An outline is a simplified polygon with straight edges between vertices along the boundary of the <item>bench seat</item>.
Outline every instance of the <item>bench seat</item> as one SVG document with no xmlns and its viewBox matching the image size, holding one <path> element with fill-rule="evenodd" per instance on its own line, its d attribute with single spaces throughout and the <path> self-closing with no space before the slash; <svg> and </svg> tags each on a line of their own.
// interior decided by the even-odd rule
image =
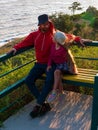
<svg viewBox="0 0 98 130">
<path fill-rule="evenodd" d="M 93 88 L 94 86 L 95 77 L 98 72 L 98 70 L 86 69 L 82 68 L 78 68 L 78 74 L 77 75 L 65 74 L 63 77 L 63 83 L 76 85 L 81 86 L 83 86 Z M 45 75 L 44 75 L 40 78 L 45 79 Z"/>
<path fill-rule="evenodd" d="M 63 76 L 63 82 L 68 84 L 79 85 L 80 86 L 81 85 L 91 87 L 93 88 L 95 75 L 98 73 L 98 70 L 86 69 L 82 68 L 78 68 L 79 73 L 76 75 L 70 75 L 68 74 Z M 2 91 L 0 93 L 0 98 L 4 96 L 12 91 L 18 87 L 19 87 L 23 84 L 24 84 L 25 77 L 22 79 L 21 79 L 17 82 L 6 88 Z M 41 78 L 41 79 L 45 79 L 46 78 L 45 73 Z"/>
<path fill-rule="evenodd" d="M 92 70 L 92 69 L 84 69 L 84 68 L 78 68 L 79 73 L 77 75 L 65 75 L 63 76 L 63 80 L 65 83 L 67 82 L 68 83 L 68 81 L 70 82 L 70 81 L 74 81 L 74 82 L 86 83 L 86 85 L 84 84 L 85 86 L 87 85 L 89 87 L 92 86 L 94 84 L 94 79 L 97 73 L 98 73 L 98 70 Z M 89 86 L 89 85 L 91 85 Z M 80 85 L 81 85 L 81 84 Z M 87 84 L 88 84 L 88 85 Z"/>
</svg>

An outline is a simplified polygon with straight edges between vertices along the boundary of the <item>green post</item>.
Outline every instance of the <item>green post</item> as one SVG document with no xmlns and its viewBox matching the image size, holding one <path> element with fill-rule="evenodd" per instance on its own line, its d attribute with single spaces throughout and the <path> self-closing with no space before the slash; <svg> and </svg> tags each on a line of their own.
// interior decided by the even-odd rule
<svg viewBox="0 0 98 130">
<path fill-rule="evenodd" d="M 93 101 L 92 108 L 92 113 L 91 126 L 91 130 L 97 130 L 98 122 L 98 74 L 95 76 L 94 89 Z"/>
</svg>

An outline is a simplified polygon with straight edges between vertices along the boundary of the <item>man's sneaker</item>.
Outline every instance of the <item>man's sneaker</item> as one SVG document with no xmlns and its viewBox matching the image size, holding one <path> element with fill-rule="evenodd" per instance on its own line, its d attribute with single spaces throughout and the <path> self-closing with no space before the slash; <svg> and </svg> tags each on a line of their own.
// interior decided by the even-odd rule
<svg viewBox="0 0 98 130">
<path fill-rule="evenodd" d="M 40 106 L 36 105 L 33 109 L 33 110 L 34 111 L 30 112 L 30 116 L 33 118 L 38 117 L 41 110 L 41 107 L 43 106 Z"/>
<path fill-rule="evenodd" d="M 49 104 L 50 103 L 43 103 L 43 104 L 40 111 L 39 115 L 42 116 L 46 114 L 47 112 L 51 110 L 51 108 Z"/>
<path fill-rule="evenodd" d="M 42 106 L 36 105 L 33 109 L 33 110 L 30 114 L 31 117 L 34 118 L 36 117 L 45 115 L 47 112 L 51 110 L 51 108 L 49 104 L 50 103 L 43 103 L 43 105 Z"/>
</svg>

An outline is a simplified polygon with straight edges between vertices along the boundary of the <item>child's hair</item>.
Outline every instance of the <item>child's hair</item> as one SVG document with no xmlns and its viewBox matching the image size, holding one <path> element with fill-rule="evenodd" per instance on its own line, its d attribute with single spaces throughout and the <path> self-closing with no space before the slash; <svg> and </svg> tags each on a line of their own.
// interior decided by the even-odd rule
<svg viewBox="0 0 98 130">
<path fill-rule="evenodd" d="M 59 31 L 57 31 L 54 35 L 54 40 L 58 43 L 62 45 L 64 45 L 66 38 L 65 34 L 63 32 Z"/>
</svg>

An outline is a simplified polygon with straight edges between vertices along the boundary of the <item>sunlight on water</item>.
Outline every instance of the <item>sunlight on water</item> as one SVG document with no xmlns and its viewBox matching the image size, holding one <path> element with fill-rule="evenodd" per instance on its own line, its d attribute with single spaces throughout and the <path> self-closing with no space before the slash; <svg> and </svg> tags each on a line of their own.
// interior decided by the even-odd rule
<svg viewBox="0 0 98 130">
<path fill-rule="evenodd" d="M 50 15 L 56 12 L 62 12 L 66 13 L 71 14 L 71 11 L 67 8 L 75 1 L 73 0 L 69 0 L 67 1 L 63 0 L 57 1 L 59 0 L 51 0 L 45 1 L 47 0 L 33 0 L 33 3 L 32 0 L 20 0 L 22 1 L 16 0 L 0 0 L 0 45 L 3 45 L 4 43 L 12 38 L 17 37 L 19 37 L 23 35 L 27 35 L 30 31 L 36 28 L 37 28 L 37 19 L 38 15 L 45 13 L 49 14 Z M 78 11 L 75 13 L 80 13 L 84 11 L 90 6 L 96 6 L 94 7 L 98 8 L 98 1 L 92 0 L 85 0 L 81 2 L 81 0 L 77 0 L 77 2 L 80 2 L 83 9 L 82 11 Z"/>
</svg>

